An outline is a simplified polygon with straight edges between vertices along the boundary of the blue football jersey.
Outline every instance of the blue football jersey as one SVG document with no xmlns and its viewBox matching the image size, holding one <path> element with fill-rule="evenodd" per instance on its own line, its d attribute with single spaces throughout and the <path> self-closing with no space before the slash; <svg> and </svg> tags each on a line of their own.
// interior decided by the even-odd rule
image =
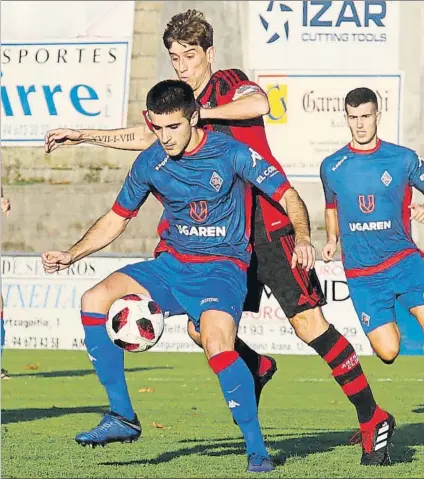
<svg viewBox="0 0 424 479">
<path fill-rule="evenodd" d="M 411 236 L 409 206 L 412 194 L 412 186 L 424 193 L 424 169 L 423 160 L 413 151 L 404 147 L 379 140 L 375 149 L 366 151 L 355 150 L 349 144 L 325 159 L 321 166 L 321 176 L 327 208 L 337 208 L 343 261 L 347 276 L 351 277 L 371 274 L 390 266 L 402 258 L 418 249 Z"/>
<path fill-rule="evenodd" d="M 113 207 L 114 211 L 124 217 L 134 217 L 150 192 L 160 198 L 164 208 L 163 218 L 167 226 L 160 231 L 161 241 L 158 251 L 169 251 L 183 261 L 206 261 L 217 259 L 229 258 L 237 261 L 244 266 L 250 262 L 250 208 L 246 212 L 245 197 L 250 191 L 244 181 L 249 182 L 277 202 L 290 186 L 286 177 L 272 165 L 268 163 L 255 151 L 244 144 L 224 134 L 215 132 L 205 132 L 201 142 L 194 151 L 185 153 L 179 160 L 168 156 L 158 141 L 139 155 L 130 170 Z"/>
</svg>

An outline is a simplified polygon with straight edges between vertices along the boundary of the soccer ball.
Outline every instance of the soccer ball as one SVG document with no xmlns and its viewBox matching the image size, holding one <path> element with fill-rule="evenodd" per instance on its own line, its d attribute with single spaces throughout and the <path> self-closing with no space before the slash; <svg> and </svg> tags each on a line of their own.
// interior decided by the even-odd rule
<svg viewBox="0 0 424 479">
<path fill-rule="evenodd" d="M 129 294 L 115 301 L 110 308 L 107 317 L 106 328 L 109 336 L 113 343 L 120 348 L 126 351 L 133 352 L 141 352 L 149 350 L 159 341 L 164 329 L 164 317 L 160 308 L 151 298 L 140 294 Z"/>
</svg>

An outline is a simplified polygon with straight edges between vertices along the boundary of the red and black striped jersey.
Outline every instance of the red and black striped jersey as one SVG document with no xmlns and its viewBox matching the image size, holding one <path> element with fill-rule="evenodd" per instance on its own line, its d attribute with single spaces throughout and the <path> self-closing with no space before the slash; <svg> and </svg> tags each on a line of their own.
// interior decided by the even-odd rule
<svg viewBox="0 0 424 479">
<path fill-rule="evenodd" d="M 212 75 L 208 83 L 198 97 L 198 101 L 203 108 L 211 108 L 227 104 L 251 93 L 259 92 L 266 95 L 259 85 L 249 80 L 245 73 L 237 69 L 219 70 Z M 263 118 L 258 117 L 248 120 L 209 120 L 201 121 L 200 125 L 207 130 L 219 131 L 229 135 L 251 147 L 264 157 L 267 161 L 283 173 L 283 168 L 273 155 L 271 151 L 267 140 Z M 286 214 L 280 205 L 267 198 L 260 192 L 256 190 L 255 195 L 259 202 L 259 206 L 256 201 L 255 222 L 255 242 L 269 241 L 271 232 L 282 229 L 292 232 L 292 226 Z"/>
</svg>

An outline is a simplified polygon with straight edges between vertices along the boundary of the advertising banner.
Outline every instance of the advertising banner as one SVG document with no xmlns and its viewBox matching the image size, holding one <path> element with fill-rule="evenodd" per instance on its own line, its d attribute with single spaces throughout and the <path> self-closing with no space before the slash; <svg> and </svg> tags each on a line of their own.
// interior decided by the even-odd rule
<svg viewBox="0 0 424 479">
<path fill-rule="evenodd" d="M 134 1 L 67 2 L 6 2 L 2 7 L 1 25 L 2 33 L 1 56 L 1 140 L 3 146 L 41 146 L 46 130 L 63 126 L 74 128 L 115 128 L 126 124 L 134 12 Z"/>
<path fill-rule="evenodd" d="M 399 19 L 400 1 L 367 0 L 303 1 L 298 0 L 286 1 L 251 1 L 246 3 L 245 31 L 244 39 L 247 68 L 252 70 L 265 69 L 304 70 L 354 70 L 362 72 L 397 71 L 399 67 Z"/>
<path fill-rule="evenodd" d="M 1 260 L 2 286 L 7 348 L 84 350 L 84 333 L 80 318 L 80 301 L 82 294 L 112 272 L 126 264 L 147 260 L 142 258 L 89 257 L 75 264 L 71 268 L 52 275 L 44 274 L 40 258 L 35 256 L 3 256 Z M 239 335 L 250 345 L 260 352 L 279 354 L 314 354 L 314 351 L 298 339 L 270 290 L 265 288 L 259 313 L 244 313 L 240 324 Z M 359 354 L 373 354 L 368 341 L 363 333 L 358 319 L 351 304 L 343 270 L 339 261 L 326 266 L 323 262 L 317 262 L 317 270 L 329 304 L 323 308 L 327 317 L 352 343 Z M 166 319 L 165 331 L 159 343 L 155 346 L 154 351 L 169 351 L 200 352 L 199 348 L 192 342 L 187 333 L 187 316 L 174 316 Z"/>
</svg>

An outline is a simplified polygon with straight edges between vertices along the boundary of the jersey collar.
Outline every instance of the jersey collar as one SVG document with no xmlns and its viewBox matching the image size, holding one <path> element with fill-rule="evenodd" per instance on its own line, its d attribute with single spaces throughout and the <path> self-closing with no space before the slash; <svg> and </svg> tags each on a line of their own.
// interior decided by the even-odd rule
<svg viewBox="0 0 424 479">
<path fill-rule="evenodd" d="M 208 136 L 206 130 L 201 130 L 199 131 L 203 133 L 203 136 L 199 143 L 193 150 L 189 151 L 185 151 L 185 152 L 183 155 L 183 157 L 187 157 L 192 156 L 199 152 L 202 149 L 206 142 Z"/>
<path fill-rule="evenodd" d="M 351 146 L 351 142 L 347 145 L 349 150 L 354 153 L 357 154 L 371 154 L 375 152 L 380 149 L 382 142 L 381 138 L 380 140 L 379 138 L 376 145 L 374 148 L 366 150 L 360 150 L 355 148 Z"/>
</svg>

